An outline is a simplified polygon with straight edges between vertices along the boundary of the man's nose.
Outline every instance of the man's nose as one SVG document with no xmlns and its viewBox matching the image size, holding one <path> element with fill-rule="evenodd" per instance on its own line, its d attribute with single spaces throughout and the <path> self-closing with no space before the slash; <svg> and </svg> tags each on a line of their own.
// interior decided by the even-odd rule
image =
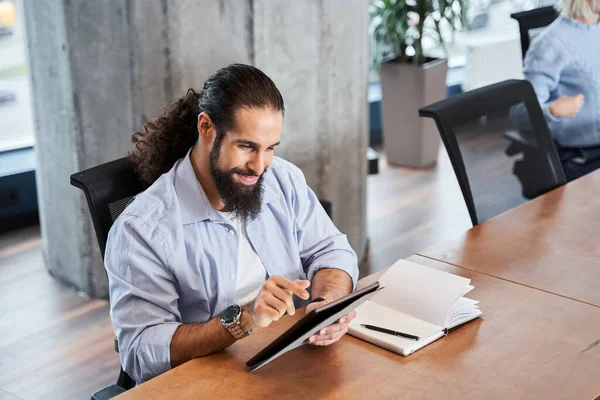
<svg viewBox="0 0 600 400">
<path fill-rule="evenodd" d="M 265 165 L 265 158 L 263 153 L 261 152 L 256 152 L 251 158 L 247 164 L 248 169 L 249 169 L 259 176 L 264 172 L 266 166 Z"/>
</svg>

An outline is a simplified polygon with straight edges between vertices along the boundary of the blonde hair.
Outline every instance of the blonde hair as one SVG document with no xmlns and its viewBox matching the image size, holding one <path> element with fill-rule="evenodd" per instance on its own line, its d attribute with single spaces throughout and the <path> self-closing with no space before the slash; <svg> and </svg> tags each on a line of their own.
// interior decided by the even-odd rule
<svg viewBox="0 0 600 400">
<path fill-rule="evenodd" d="M 562 2 L 557 3 L 557 9 L 564 15 L 573 18 L 596 19 L 600 10 L 600 0 L 562 0 Z"/>
</svg>

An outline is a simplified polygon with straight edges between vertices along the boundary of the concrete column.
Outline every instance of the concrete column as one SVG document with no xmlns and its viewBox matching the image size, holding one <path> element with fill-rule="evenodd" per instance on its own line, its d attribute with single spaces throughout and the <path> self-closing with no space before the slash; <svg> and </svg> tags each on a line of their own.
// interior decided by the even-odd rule
<svg viewBox="0 0 600 400">
<path fill-rule="evenodd" d="M 169 27 L 171 48 L 170 55 L 172 69 L 173 89 L 176 97 L 183 95 L 190 86 L 200 90 L 205 80 L 217 69 L 232 63 L 252 64 L 252 1 L 246 0 L 184 0 L 169 0 Z"/>
<path fill-rule="evenodd" d="M 92 296 L 105 296 L 107 292 L 106 276 L 84 196 L 69 184 L 69 174 L 123 156 L 129 146 L 129 136 L 138 119 L 134 111 L 137 107 L 132 90 L 135 86 L 131 53 L 131 33 L 130 14 L 125 0 L 108 2 L 52 0 L 40 2 L 24 1 L 28 42 L 36 135 L 37 177 L 44 256 L 51 275 Z"/>
<path fill-rule="evenodd" d="M 201 89 L 205 80 L 217 69 L 235 62 L 252 64 L 252 2 L 247 0 L 134 0 L 132 4 L 135 46 L 134 50 L 139 84 L 140 110 L 143 120 L 151 120 L 170 104 L 185 94 L 189 87 Z"/>
<path fill-rule="evenodd" d="M 309 184 L 320 198 L 333 202 L 333 219 L 340 230 L 348 235 L 351 244 L 361 259 L 366 246 L 366 180 L 367 166 L 365 158 L 368 138 L 368 102 L 367 98 L 368 50 L 368 0 L 316 0 L 294 1 L 254 0 L 254 33 L 255 65 L 267 73 L 281 90 L 286 103 L 286 121 L 281 145 L 278 154 L 298 165 L 303 171 Z"/>
<path fill-rule="evenodd" d="M 288 111 L 280 154 L 302 168 L 309 183 L 321 198 L 332 201 L 335 222 L 348 236 L 353 246 L 362 257 L 366 241 L 366 168 L 365 153 L 367 138 L 367 0 L 316 0 L 297 2 L 281 0 L 117 0 L 109 2 L 90 0 L 52 0 L 41 2 L 24 2 L 34 103 L 38 162 L 37 174 L 44 253 L 49 270 L 57 278 L 94 297 L 105 297 L 107 293 L 106 277 L 85 199 L 68 181 L 71 173 L 124 156 L 130 147 L 130 135 L 145 121 L 153 118 L 190 87 L 200 88 L 206 78 L 218 68 L 233 62 L 254 64 L 271 76 L 283 92 Z"/>
</svg>

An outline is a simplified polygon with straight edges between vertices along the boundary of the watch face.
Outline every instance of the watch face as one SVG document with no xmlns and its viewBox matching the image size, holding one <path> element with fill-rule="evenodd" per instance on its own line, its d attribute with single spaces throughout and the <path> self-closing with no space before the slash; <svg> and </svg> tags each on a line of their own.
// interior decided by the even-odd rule
<svg viewBox="0 0 600 400">
<path fill-rule="evenodd" d="M 231 323 L 239 313 L 241 308 L 237 305 L 232 305 L 227 308 L 223 311 L 221 315 L 221 319 L 223 323 Z"/>
</svg>

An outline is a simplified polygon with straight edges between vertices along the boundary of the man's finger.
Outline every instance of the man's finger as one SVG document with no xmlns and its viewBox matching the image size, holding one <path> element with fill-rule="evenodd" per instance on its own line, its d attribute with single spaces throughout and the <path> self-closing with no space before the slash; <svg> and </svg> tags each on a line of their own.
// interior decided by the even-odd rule
<svg viewBox="0 0 600 400">
<path fill-rule="evenodd" d="M 283 301 L 274 296 L 273 294 L 269 293 L 264 296 L 264 303 L 274 310 L 277 314 L 274 320 L 277 321 L 283 316 L 287 309 L 287 304 Z"/>
<path fill-rule="evenodd" d="M 308 286 L 306 283 L 301 284 L 294 281 L 291 281 L 283 277 L 279 276 L 274 276 L 270 278 L 276 285 L 290 292 L 295 294 L 299 297 L 305 300 L 309 298 L 309 294 L 303 286 L 309 287 L 310 283 L 309 281 L 299 281 L 302 282 L 308 282 Z"/>
<path fill-rule="evenodd" d="M 272 321 L 278 319 L 279 314 L 277 310 L 263 301 L 257 305 L 255 312 L 258 319 L 263 323 L 267 320 Z M 260 326 L 266 326 L 265 324 Z"/>
<path fill-rule="evenodd" d="M 337 342 L 338 340 L 339 342 L 339 337 L 338 339 L 332 340 L 322 340 L 309 343 L 312 345 L 319 346 L 328 346 Z"/>
<path fill-rule="evenodd" d="M 314 335 L 310 338 L 313 338 L 313 342 L 317 342 L 327 340 L 336 340 L 340 338 L 345 334 L 348 332 L 347 327 L 339 331 L 332 331 L 328 330 L 325 334 L 320 333 L 316 335 Z"/>
<path fill-rule="evenodd" d="M 340 319 L 339 322 L 342 324 L 348 323 L 354 319 L 355 317 L 356 319 L 356 311 L 354 310 L 348 314 Z"/>
<path fill-rule="evenodd" d="M 314 343 L 318 343 L 324 341 L 334 340 L 338 340 L 345 334 L 341 333 L 337 333 L 333 334 L 321 335 L 315 337 Z"/>
<path fill-rule="evenodd" d="M 303 288 L 306 289 L 310 286 L 310 281 L 308 280 L 294 280 L 295 284 L 296 283 Z"/>
<path fill-rule="evenodd" d="M 348 325 L 340 323 L 336 323 L 331 325 L 326 328 L 320 329 L 322 330 L 318 333 L 321 335 L 327 334 L 328 333 L 341 332 L 347 329 Z"/>
<path fill-rule="evenodd" d="M 272 290 L 271 292 L 275 297 L 284 302 L 285 302 L 286 306 L 287 312 L 290 316 L 295 314 L 295 308 L 293 300 L 292 295 L 289 291 L 283 289 L 278 286 L 275 286 Z"/>
</svg>

